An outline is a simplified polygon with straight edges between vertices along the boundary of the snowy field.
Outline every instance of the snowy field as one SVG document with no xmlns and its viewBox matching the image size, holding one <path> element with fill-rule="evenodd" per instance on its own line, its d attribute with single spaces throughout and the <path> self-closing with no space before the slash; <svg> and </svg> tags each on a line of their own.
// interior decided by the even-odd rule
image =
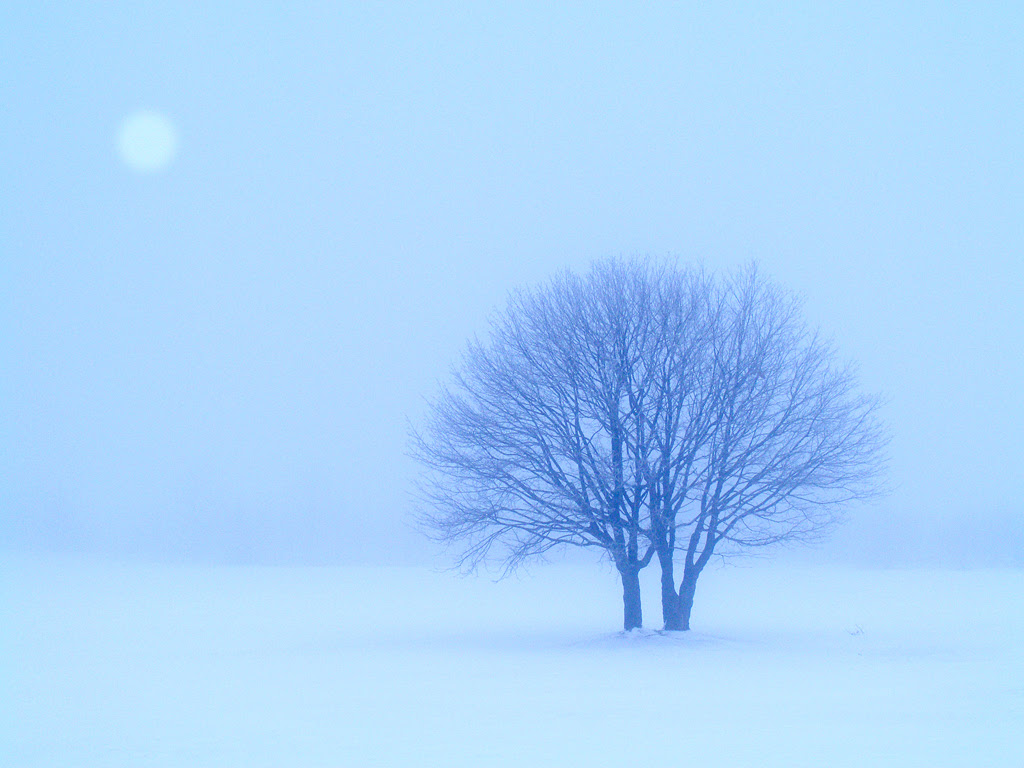
<svg viewBox="0 0 1024 768">
<path fill-rule="evenodd" d="M 3 560 L 4 730 L 0 763 L 6 766 L 620 766 L 624 765 L 807 766 L 1024 766 L 1024 573 L 1017 571 L 866 571 L 782 567 L 759 563 L 710 570 L 699 584 L 693 632 L 672 636 L 646 631 L 628 636 L 616 632 L 622 609 L 615 577 L 602 566 L 537 565 L 529 574 L 499 583 L 410 568 L 262 568 L 146 566 L 9 559 Z M 655 567 L 645 572 L 645 620 L 659 626 Z"/>
</svg>

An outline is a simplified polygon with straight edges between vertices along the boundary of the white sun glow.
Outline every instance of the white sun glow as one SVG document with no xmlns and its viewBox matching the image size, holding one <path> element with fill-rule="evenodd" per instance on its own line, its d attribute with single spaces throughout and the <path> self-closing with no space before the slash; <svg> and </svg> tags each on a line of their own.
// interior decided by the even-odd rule
<svg viewBox="0 0 1024 768">
<path fill-rule="evenodd" d="M 177 151 L 178 141 L 177 132 L 168 118 L 157 112 L 146 110 L 131 114 L 121 124 L 118 135 L 117 145 L 120 156 L 128 167 L 140 173 L 151 173 L 163 170 L 172 162 Z"/>
</svg>

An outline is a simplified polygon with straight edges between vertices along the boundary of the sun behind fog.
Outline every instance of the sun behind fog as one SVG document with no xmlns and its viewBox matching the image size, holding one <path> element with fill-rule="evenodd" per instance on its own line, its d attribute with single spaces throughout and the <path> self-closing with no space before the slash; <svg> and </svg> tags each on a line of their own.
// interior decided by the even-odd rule
<svg viewBox="0 0 1024 768">
<path fill-rule="evenodd" d="M 129 115 L 121 124 L 118 134 L 117 145 L 120 156 L 128 167 L 140 173 L 151 173 L 163 170 L 172 162 L 177 152 L 178 138 L 174 126 L 167 117 L 155 111 L 143 110 Z"/>
</svg>

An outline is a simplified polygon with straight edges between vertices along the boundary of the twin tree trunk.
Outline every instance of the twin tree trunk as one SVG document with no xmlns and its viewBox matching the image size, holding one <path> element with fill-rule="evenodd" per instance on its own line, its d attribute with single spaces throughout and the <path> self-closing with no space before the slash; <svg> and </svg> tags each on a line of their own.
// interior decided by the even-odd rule
<svg viewBox="0 0 1024 768">
<path fill-rule="evenodd" d="M 685 572 L 677 594 L 675 587 L 671 559 L 669 558 L 667 568 L 662 561 L 661 589 L 664 629 L 671 631 L 686 631 L 690 629 L 690 618 L 693 604 L 698 573 L 695 569 Z M 624 630 L 628 631 L 642 627 L 642 608 L 638 568 L 619 569 L 623 586 Z"/>
<path fill-rule="evenodd" d="M 699 570 L 695 568 L 684 568 L 684 576 L 677 593 L 675 586 L 673 562 L 671 554 L 658 551 L 661 568 L 661 592 L 664 629 L 670 631 L 690 631 L 690 620 Z M 623 587 L 624 630 L 628 631 L 642 627 L 642 610 L 639 577 L 639 569 L 619 568 Z"/>
</svg>

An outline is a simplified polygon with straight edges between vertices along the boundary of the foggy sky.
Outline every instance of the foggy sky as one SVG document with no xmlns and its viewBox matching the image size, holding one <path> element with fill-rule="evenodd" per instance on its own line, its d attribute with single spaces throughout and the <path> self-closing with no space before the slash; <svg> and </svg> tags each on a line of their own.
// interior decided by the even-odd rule
<svg viewBox="0 0 1024 768">
<path fill-rule="evenodd" d="M 1024 563 L 1024 399 L 1024 17 L 1016 3 L 954 6 L 942 4 L 772 5 L 521 4 L 305 5 L 277 10 L 222 3 L 154 6 L 34 3 L 0 9 L 0 536 L 9 548 L 184 560 L 289 562 L 424 561 L 435 551 L 408 523 L 410 462 L 404 454 L 406 432 L 471 335 L 482 332 L 510 289 L 607 255 L 670 254 L 723 270 L 756 258 L 766 273 L 806 296 L 808 314 L 860 368 L 865 388 L 887 395 L 893 493 L 874 507 L 854 510 L 821 555 L 897 565 L 948 559 L 954 564 Z M 178 154 L 163 172 L 139 174 L 120 161 L 115 143 L 121 121 L 140 108 L 162 113 L 178 131 Z"/>
</svg>

